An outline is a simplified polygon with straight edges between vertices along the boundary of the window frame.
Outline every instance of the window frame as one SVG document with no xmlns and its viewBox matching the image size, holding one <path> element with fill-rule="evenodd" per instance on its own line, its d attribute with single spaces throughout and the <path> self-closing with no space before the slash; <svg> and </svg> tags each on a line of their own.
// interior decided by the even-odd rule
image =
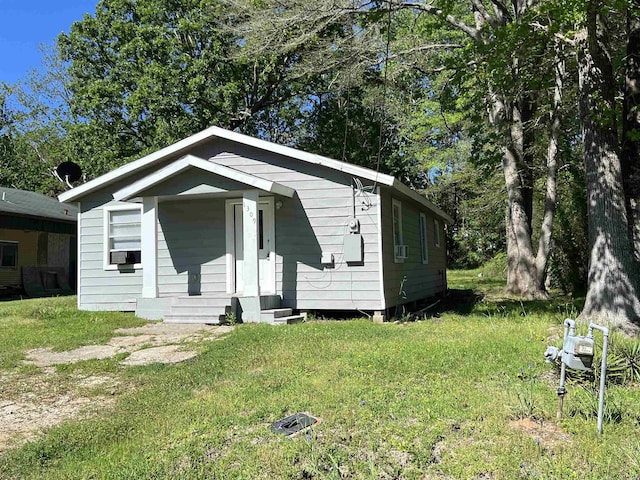
<svg viewBox="0 0 640 480">
<path fill-rule="evenodd" d="M 17 241 L 4 240 L 0 240 L 0 269 L 11 270 L 17 270 L 19 263 L 19 242 Z M 5 245 L 15 246 L 16 250 L 15 259 L 15 265 L 3 265 L 1 264 L 3 256 L 2 251 Z"/>
<path fill-rule="evenodd" d="M 403 225 L 402 218 L 402 202 L 392 197 L 392 224 L 393 250 L 394 263 L 404 263 L 405 258 L 401 258 L 396 255 L 398 245 L 404 245 Z M 397 241 L 396 236 L 395 207 L 398 207 L 398 216 L 399 244 Z"/>
<path fill-rule="evenodd" d="M 440 231 L 440 222 L 436 219 L 434 219 L 434 243 L 435 247 L 439 248 L 441 246 Z"/>
<path fill-rule="evenodd" d="M 422 264 L 429 264 L 428 234 L 428 229 L 427 218 L 424 212 L 419 212 L 419 230 L 420 238 L 421 254 Z"/>
<path fill-rule="evenodd" d="M 143 208 L 142 204 L 137 204 L 129 203 L 131 204 L 108 205 L 104 207 L 104 227 L 103 234 L 104 238 L 103 255 L 103 263 L 104 270 L 116 270 L 123 268 L 117 264 L 110 264 L 110 255 L 111 251 L 110 246 L 110 222 L 111 212 L 115 211 L 138 210 L 140 217 L 140 253 L 141 259 L 143 254 L 142 249 L 142 233 L 143 228 L 142 221 Z M 140 263 L 136 263 L 131 265 L 127 265 L 127 268 L 140 269 L 142 268 L 142 259 Z"/>
</svg>

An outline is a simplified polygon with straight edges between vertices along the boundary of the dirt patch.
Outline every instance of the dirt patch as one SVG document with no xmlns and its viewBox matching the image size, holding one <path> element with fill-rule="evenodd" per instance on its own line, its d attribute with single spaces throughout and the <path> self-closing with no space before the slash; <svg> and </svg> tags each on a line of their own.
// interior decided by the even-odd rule
<svg viewBox="0 0 640 480">
<path fill-rule="evenodd" d="M 139 350 L 134 352 L 121 362 L 121 364 L 130 366 L 139 365 L 146 365 L 152 363 L 177 363 L 194 357 L 198 354 L 193 351 L 185 350 L 187 351 L 181 350 L 179 345 L 168 345 Z"/>
<path fill-rule="evenodd" d="M 571 437 L 558 426 L 552 422 L 533 420 L 529 418 L 515 420 L 509 423 L 510 427 L 521 431 L 527 434 L 537 442 L 537 443 L 547 445 L 553 445 L 566 442 L 571 441 Z"/>
<path fill-rule="evenodd" d="M 197 324 L 175 324 L 155 323 L 139 327 L 114 330 L 116 334 L 106 345 L 98 345 L 84 346 L 71 351 L 61 352 L 55 352 L 49 348 L 34 349 L 26 352 L 26 359 L 24 363 L 41 367 L 48 367 L 54 365 L 73 363 L 84 360 L 106 359 L 122 353 L 132 354 L 120 364 L 127 365 L 144 365 L 154 363 L 175 363 L 189 359 L 197 355 L 196 351 L 178 351 L 176 344 L 206 340 L 215 339 L 233 330 L 233 326 L 213 326 Z M 152 351 L 147 353 L 139 353 L 148 350 Z M 171 344 L 174 348 L 165 348 Z"/>
<path fill-rule="evenodd" d="M 119 363 L 124 366 L 143 365 L 154 363 L 177 363 L 196 356 L 197 352 L 186 348 L 187 343 L 217 339 L 233 330 L 233 326 L 218 326 L 153 323 L 140 327 L 114 330 L 115 336 L 104 345 L 84 346 L 67 352 L 55 352 L 48 347 L 26 351 L 24 364 L 40 367 L 37 374 L 21 374 L 17 372 L 0 373 L 0 454 L 7 449 L 14 448 L 41 435 L 45 429 L 69 420 L 86 417 L 101 412 L 115 402 L 121 382 L 116 376 L 104 375 L 82 375 L 70 376 L 56 373 L 55 365 L 74 363 L 82 360 L 105 359 L 124 353 L 131 354 Z"/>
<path fill-rule="evenodd" d="M 63 380 L 59 375 L 47 371 L 40 374 L 26 376 L 13 373 L 0 376 L 3 385 L 11 385 L 12 388 L 3 389 L 2 394 L 3 398 L 0 402 L 0 453 L 8 449 L 16 447 L 41 435 L 44 429 L 61 423 L 67 420 L 89 416 L 114 403 L 115 398 L 107 395 L 88 396 L 80 392 L 84 388 L 111 388 L 118 383 L 115 378 L 108 376 L 79 376 Z"/>
<path fill-rule="evenodd" d="M 120 352 L 118 348 L 107 345 L 96 345 L 94 346 L 85 346 L 71 351 L 59 352 L 55 352 L 50 348 L 43 348 L 31 350 L 26 353 L 26 359 L 23 363 L 34 365 L 40 367 L 45 367 L 59 364 L 74 363 L 82 360 L 110 358 Z"/>
<path fill-rule="evenodd" d="M 42 429 L 58 424 L 66 420 L 86 415 L 91 411 L 96 411 L 98 407 L 103 407 L 109 403 L 113 403 L 113 399 L 93 397 L 92 398 L 82 397 L 73 398 L 66 396 L 62 396 L 37 402 L 0 402 L 0 453 L 6 449 L 11 448 L 34 438 L 41 433 Z"/>
</svg>

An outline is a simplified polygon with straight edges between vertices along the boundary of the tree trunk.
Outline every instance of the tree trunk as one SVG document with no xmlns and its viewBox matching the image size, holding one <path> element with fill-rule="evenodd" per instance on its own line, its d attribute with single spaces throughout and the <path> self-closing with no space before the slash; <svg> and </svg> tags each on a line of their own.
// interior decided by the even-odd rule
<svg viewBox="0 0 640 480">
<path fill-rule="evenodd" d="M 525 151 L 532 146 L 527 143 L 528 137 L 525 130 L 525 122 L 522 115 L 521 105 L 515 103 L 510 106 L 510 144 L 503 149 L 503 170 L 508 197 L 508 204 L 506 216 L 507 256 L 507 278 L 506 293 L 527 298 L 546 298 L 545 288 L 540 288 L 532 240 L 531 227 L 532 196 L 528 185 L 529 167 L 524 160 L 525 156 Z M 531 112 L 527 107 L 524 112 Z"/>
<path fill-rule="evenodd" d="M 555 62 L 555 87 L 547 156 L 546 195 L 544 205 L 544 212 L 538 245 L 538 252 L 536 256 L 536 269 L 538 286 L 541 290 L 545 288 L 546 276 L 552 235 L 553 219 L 555 214 L 557 183 L 557 157 L 561 126 L 561 112 L 565 71 L 565 63 L 558 46 Z"/>
<path fill-rule="evenodd" d="M 640 261 L 640 17 L 637 12 L 640 7 L 640 0 L 634 0 L 635 9 L 629 8 L 627 12 L 627 38 L 626 75 L 624 87 L 623 120 L 622 149 L 621 154 L 622 170 L 630 235 L 633 243 L 636 261 Z"/>
<path fill-rule="evenodd" d="M 629 237 L 620 161 L 617 150 L 614 102 L 615 87 L 612 66 L 602 46 L 607 44 L 606 34 L 599 21 L 600 1 L 590 0 L 587 6 L 587 27 L 577 38 L 579 86 L 579 111 L 584 144 L 584 161 L 586 177 L 589 245 L 590 251 L 587 295 L 584 308 L 580 316 L 582 320 L 598 320 L 629 331 L 637 330 L 640 319 L 640 301 L 638 297 L 638 270 L 634 258 L 632 245 Z"/>
</svg>

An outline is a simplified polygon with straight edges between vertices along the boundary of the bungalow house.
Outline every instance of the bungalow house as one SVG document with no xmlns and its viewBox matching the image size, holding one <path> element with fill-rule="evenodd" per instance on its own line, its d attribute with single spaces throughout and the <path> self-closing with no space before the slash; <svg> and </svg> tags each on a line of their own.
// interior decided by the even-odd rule
<svg viewBox="0 0 640 480">
<path fill-rule="evenodd" d="M 389 308 L 438 294 L 446 289 L 446 255 L 444 225 L 452 219 L 428 200 L 393 177 L 360 167 L 215 127 L 210 128 L 121 167 L 62 194 L 60 200 L 79 204 L 79 260 L 78 303 L 79 309 L 135 311 L 138 316 L 170 322 L 217 323 L 232 312 L 244 321 L 287 322 L 293 310 L 359 310 L 383 316 Z"/>
<path fill-rule="evenodd" d="M 14 293 L 23 290 L 31 296 L 67 293 L 72 293 L 76 277 L 76 231 L 77 211 L 74 205 L 62 204 L 55 199 L 39 193 L 4 187 L 0 187 L 0 293 Z"/>
</svg>

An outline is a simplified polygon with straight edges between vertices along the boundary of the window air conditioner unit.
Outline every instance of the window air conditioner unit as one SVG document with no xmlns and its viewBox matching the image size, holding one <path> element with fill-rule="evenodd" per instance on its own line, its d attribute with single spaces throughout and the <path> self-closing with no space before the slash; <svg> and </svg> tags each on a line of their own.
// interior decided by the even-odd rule
<svg viewBox="0 0 640 480">
<path fill-rule="evenodd" d="M 396 245 L 395 248 L 395 257 L 399 259 L 407 259 L 408 249 L 407 245 Z"/>
<path fill-rule="evenodd" d="M 136 258 L 138 251 L 120 251 L 116 252 L 111 252 L 111 263 L 119 265 L 132 265 L 136 263 Z"/>
</svg>

